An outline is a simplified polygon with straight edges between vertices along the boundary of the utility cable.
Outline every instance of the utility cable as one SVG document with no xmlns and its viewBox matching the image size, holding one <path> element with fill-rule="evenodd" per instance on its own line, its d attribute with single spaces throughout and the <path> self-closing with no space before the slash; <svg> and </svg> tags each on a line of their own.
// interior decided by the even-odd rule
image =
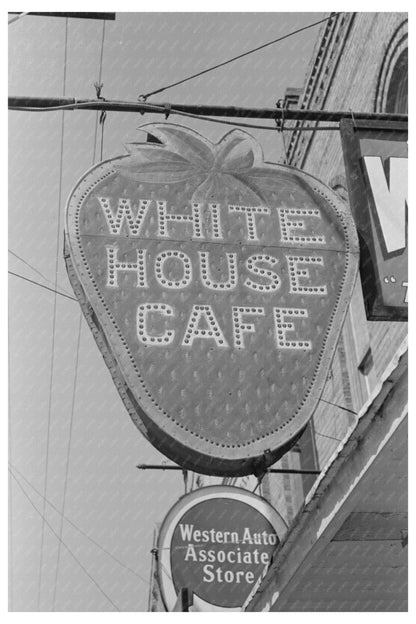
<svg viewBox="0 0 416 624">
<path fill-rule="evenodd" d="M 105 28 L 106 24 L 104 20 L 103 22 L 100 55 L 98 80 L 95 84 L 97 91 L 97 95 L 101 93 L 101 90 L 103 86 L 102 82 L 102 74 L 103 58 L 105 35 Z M 94 148 L 92 164 L 94 164 L 96 159 L 96 151 L 97 137 L 98 127 L 100 115 L 99 111 L 97 111 L 96 116 L 95 128 L 94 141 Z"/>
<path fill-rule="evenodd" d="M 96 100 L 94 101 L 79 101 L 69 104 L 55 106 L 45 107 L 15 106 L 9 106 L 9 110 L 25 112 L 50 112 L 62 110 L 88 110 L 88 108 L 95 108 L 98 104 L 102 104 L 104 100 Z M 174 107 L 169 106 L 169 114 L 192 118 L 231 126 L 273 131 L 276 132 L 276 128 L 271 126 L 228 121 L 197 114 L 189 113 L 175 109 Z M 292 127 L 285 129 L 288 131 L 298 132 L 311 131 L 332 131 L 339 130 L 339 125 L 334 126 L 308 126 Z M 162 114 L 166 116 L 166 107 L 154 104 L 146 103 L 146 109 L 139 112 L 145 113 L 148 111 Z M 110 105 L 125 105 L 126 102 L 115 100 L 105 100 Z M 339 123 L 335 120 L 334 123 Z"/>
<path fill-rule="evenodd" d="M 67 447 L 63 496 L 59 533 L 59 537 L 57 559 L 55 573 L 54 586 L 52 604 L 52 611 L 55 611 L 56 598 L 58 579 L 61 550 L 61 540 L 63 533 L 63 524 L 66 501 L 69 469 L 71 447 L 74 415 L 74 411 L 79 364 L 80 341 L 81 337 L 82 321 L 82 313 L 79 309 L 79 320 L 77 341 L 73 388 L 72 393 L 70 418 L 69 431 L 69 435 Z"/>
<path fill-rule="evenodd" d="M 111 558 L 119 565 L 133 574 L 147 585 L 149 585 L 149 583 L 133 569 L 128 566 L 121 561 L 114 555 L 90 536 L 64 514 L 48 499 L 46 499 L 47 504 L 57 513 L 64 518 L 64 520 L 99 549 Z M 9 462 L 11 468 L 20 478 L 24 480 L 27 485 L 40 497 L 43 499 L 43 496 L 39 490 L 26 478 L 22 472 Z"/>
<path fill-rule="evenodd" d="M 230 126 L 264 130 L 276 132 L 276 128 L 271 126 L 262 125 L 228 121 L 201 115 L 180 111 L 174 108 L 170 108 L 170 113 L 175 115 L 197 119 Z M 165 107 L 149 104 L 146 105 L 154 107 L 155 112 L 160 112 L 166 115 L 166 111 Z M 321 126 L 319 130 L 339 130 L 339 126 Z M 311 131 L 318 128 L 307 127 L 303 127 L 298 129 L 301 131 Z"/>
<path fill-rule="evenodd" d="M 67 488 L 69 471 L 73 421 L 78 374 L 79 357 L 82 321 L 82 314 L 80 309 L 79 314 L 79 320 L 78 335 L 76 351 L 76 357 L 71 408 L 69 435 L 66 462 L 64 487 L 60 528 L 59 534 L 62 538 L 63 526 L 63 521 L 66 502 Z M 106 112 L 102 111 L 100 115 L 97 110 L 95 128 L 92 165 L 96 159 L 97 137 L 98 123 L 101 127 L 101 135 L 100 160 L 102 160 L 103 154 L 104 130 L 104 124 L 106 116 Z M 103 61 L 106 23 L 103 20 L 102 31 L 98 80 L 95 84 L 97 98 L 101 99 Z M 55 609 L 57 588 L 61 553 L 60 544 L 58 544 L 58 550 L 55 574 L 52 608 L 53 612 Z"/>
<path fill-rule="evenodd" d="M 35 267 L 27 261 L 17 254 L 10 249 L 8 249 L 8 252 L 12 255 L 18 259 L 24 264 L 30 268 L 47 282 L 52 285 L 52 282 Z M 73 298 L 68 292 L 66 292 L 64 288 L 60 287 L 60 292 L 58 291 L 53 290 L 53 292 L 57 292 L 61 294 L 65 293 L 68 297 Z M 37 282 L 33 282 L 39 285 L 42 285 Z"/>
<path fill-rule="evenodd" d="M 358 415 L 357 412 L 343 406 L 341 406 L 326 400 L 322 398 L 320 398 L 319 401 L 325 403 L 342 410 L 352 414 L 356 416 Z"/>
<path fill-rule="evenodd" d="M 329 20 L 336 14 L 331 12 L 330 16 L 286 34 L 272 41 L 266 43 L 227 60 L 201 71 L 175 82 L 145 94 L 139 96 L 138 99 L 144 101 L 151 96 L 162 92 L 191 80 L 195 78 L 217 69 L 265 48 L 289 38 L 299 33 L 316 26 Z"/>
<path fill-rule="evenodd" d="M 82 313 L 79 309 L 79 317 L 78 334 L 76 350 L 76 356 L 71 406 L 69 432 L 69 436 L 67 448 L 64 485 L 61 514 L 61 519 L 59 531 L 59 536 L 62 537 L 63 531 L 63 524 L 66 501 L 69 471 L 74 413 L 79 364 L 79 357 L 82 323 Z M 99 69 L 98 80 L 95 84 L 97 98 L 100 98 L 102 86 L 102 73 L 106 23 L 103 20 L 102 31 L 100 53 Z M 98 124 L 101 124 L 101 159 L 102 159 L 105 111 L 102 111 L 101 114 L 97 111 L 94 136 L 92 165 L 96 159 L 97 137 Z M 52 605 L 52 611 L 55 611 L 61 551 L 59 542 L 56 565 Z"/>
<path fill-rule="evenodd" d="M 166 567 L 162 562 L 160 559 L 158 560 L 161 567 L 164 572 L 173 584 L 173 580 L 169 572 Z"/>
<path fill-rule="evenodd" d="M 11 474 L 9 474 L 8 483 L 8 508 L 9 536 L 8 567 L 9 589 L 9 612 L 14 612 L 14 539 L 13 530 L 14 526 L 13 505 L 14 501 L 13 496 Z M 11 366 L 11 349 L 9 343 L 9 348 L 7 349 L 8 369 L 8 444 L 8 451 L 9 461 L 12 459 L 13 453 L 14 432 L 12 426 L 12 386 L 11 381 L 12 377 Z M 8 318 L 8 335 L 10 336 L 11 315 L 9 313 Z"/>
<path fill-rule="evenodd" d="M 30 13 L 27 12 L 24 12 L 8 20 L 8 25 L 9 25 L 19 20 Z"/>
<path fill-rule="evenodd" d="M 339 442 L 341 442 L 341 439 L 335 437 L 320 433 L 320 432 L 315 431 L 315 435 L 323 437 Z"/>
<path fill-rule="evenodd" d="M 42 519 L 42 523 L 48 527 L 53 534 L 65 548 L 70 556 L 72 557 L 94 584 L 98 589 L 103 596 L 109 601 L 116 611 L 120 611 L 120 610 L 110 597 L 106 593 L 94 578 L 88 571 L 69 547 L 58 535 L 42 513 L 36 506 L 31 499 L 17 478 L 9 467 L 9 471 L 12 477 L 15 481 L 24 495 L 30 503 L 33 508 Z"/>
<path fill-rule="evenodd" d="M 56 323 L 57 311 L 57 296 L 55 293 L 54 298 L 52 329 L 51 356 L 51 360 L 49 386 L 49 393 L 46 444 L 44 484 L 44 493 L 45 499 L 47 494 L 49 459 L 50 431 L 52 407 L 52 394 L 54 374 L 55 352 Z M 58 277 L 59 255 L 59 241 L 61 218 L 62 183 L 63 173 L 63 155 L 65 124 L 65 112 L 62 112 L 60 147 L 59 179 L 58 200 L 57 237 L 56 244 L 55 277 L 55 290 L 57 289 Z M 44 542 L 44 530 L 46 507 L 46 500 L 44 500 L 43 505 L 40 554 L 38 590 L 37 610 L 40 611 L 41 584 L 42 577 Z M 66 87 L 67 63 L 68 53 L 68 18 L 65 18 L 65 25 L 64 56 L 63 79 L 63 94 L 65 97 Z"/>
<path fill-rule="evenodd" d="M 9 248 L 8 253 L 12 255 L 19 260 L 24 264 L 30 268 L 38 275 L 43 279 L 49 283 L 52 284 L 51 280 L 50 280 L 31 264 L 20 256 L 14 252 Z"/>
<path fill-rule="evenodd" d="M 8 273 L 21 279 L 38 286 L 56 294 L 66 298 L 77 302 L 77 299 L 60 291 L 51 288 L 36 281 L 30 279 L 19 274 L 13 272 L 9 270 Z"/>
</svg>

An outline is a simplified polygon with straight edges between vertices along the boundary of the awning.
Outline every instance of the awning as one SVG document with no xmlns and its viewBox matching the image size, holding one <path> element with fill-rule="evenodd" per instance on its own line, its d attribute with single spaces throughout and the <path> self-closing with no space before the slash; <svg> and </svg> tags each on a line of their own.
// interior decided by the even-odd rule
<svg viewBox="0 0 416 624">
<path fill-rule="evenodd" d="M 348 433 L 306 499 L 304 504 L 275 553 L 268 571 L 254 589 L 245 606 L 245 611 L 407 611 L 407 416 L 408 412 L 407 343 L 402 346 L 371 399 L 361 411 L 357 421 Z"/>
</svg>

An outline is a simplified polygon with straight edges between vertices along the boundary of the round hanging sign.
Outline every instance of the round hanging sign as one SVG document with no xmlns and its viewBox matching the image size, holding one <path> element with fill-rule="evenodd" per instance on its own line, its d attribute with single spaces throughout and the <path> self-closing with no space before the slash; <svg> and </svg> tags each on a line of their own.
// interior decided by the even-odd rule
<svg viewBox="0 0 416 624">
<path fill-rule="evenodd" d="M 333 191 L 310 175 L 287 166 L 265 163 L 258 143 L 244 131 L 232 130 L 216 145 L 188 128 L 160 123 L 140 127 L 158 142 L 128 144 L 129 153 L 96 165 L 82 177 L 71 194 L 67 208 L 65 256 L 71 283 L 128 411 L 138 428 L 160 451 L 184 467 L 211 475 L 243 475 L 274 463 L 298 438 L 318 403 L 357 275 L 358 241 L 350 212 Z"/>
<path fill-rule="evenodd" d="M 172 611 L 182 588 L 186 588 L 192 593 L 193 611 L 239 611 L 270 564 L 272 554 L 286 532 L 286 524 L 277 512 L 267 501 L 244 489 L 224 486 L 211 486 L 194 491 L 181 498 L 169 512 L 161 526 L 157 547 L 158 577 L 163 600 L 167 611 Z"/>
</svg>

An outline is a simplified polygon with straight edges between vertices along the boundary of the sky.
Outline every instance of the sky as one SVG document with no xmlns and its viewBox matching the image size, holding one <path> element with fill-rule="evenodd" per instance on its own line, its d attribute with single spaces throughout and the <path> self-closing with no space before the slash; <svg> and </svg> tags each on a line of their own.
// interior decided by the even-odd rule
<svg viewBox="0 0 416 624">
<path fill-rule="evenodd" d="M 32 283 L 28 279 L 73 297 L 63 259 L 63 238 L 65 203 L 70 191 L 101 154 L 100 127 L 96 133 L 97 114 L 92 111 L 44 112 L 9 112 L 9 271 L 16 273 L 9 278 L 9 394 L 10 528 L 9 609 L 15 611 L 147 611 L 153 531 L 185 489 L 181 472 L 137 471 L 136 464 L 168 462 L 139 433 L 124 407 L 77 302 Z M 323 18 L 325 13 L 118 13 L 115 21 L 97 21 L 26 16 L 9 26 L 9 95 L 93 98 L 100 73 L 101 44 L 104 40 L 101 70 L 104 98 L 131 100 Z M 318 26 L 151 98 L 150 102 L 273 107 L 288 87 L 301 87 L 319 30 Z M 164 120 L 162 115 L 119 113 L 107 113 L 102 146 L 104 159 L 124 153 L 123 143 L 139 139 L 138 125 Z M 282 141 L 276 131 L 251 130 L 262 144 L 266 160 L 279 162 L 282 156 Z M 172 117 L 168 121 L 192 127 L 216 143 L 230 128 L 216 123 Z"/>
</svg>

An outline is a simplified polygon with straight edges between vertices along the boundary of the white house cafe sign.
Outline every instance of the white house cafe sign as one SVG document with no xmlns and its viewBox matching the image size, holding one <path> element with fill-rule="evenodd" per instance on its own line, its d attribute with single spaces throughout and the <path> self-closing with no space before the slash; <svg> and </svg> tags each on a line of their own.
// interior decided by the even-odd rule
<svg viewBox="0 0 416 624">
<path fill-rule="evenodd" d="M 142 125 L 141 129 L 159 141 L 129 144 L 128 153 L 97 164 L 83 176 L 70 195 L 67 208 L 65 256 L 71 283 L 120 394 L 135 424 L 153 445 L 172 460 L 197 472 L 220 475 L 247 474 L 276 461 L 298 438 L 316 406 L 340 332 L 357 273 L 358 246 L 355 228 L 349 211 L 333 191 L 312 176 L 291 167 L 264 162 L 260 145 L 247 133 L 233 129 L 215 145 L 190 129 L 168 123 Z"/>
</svg>

